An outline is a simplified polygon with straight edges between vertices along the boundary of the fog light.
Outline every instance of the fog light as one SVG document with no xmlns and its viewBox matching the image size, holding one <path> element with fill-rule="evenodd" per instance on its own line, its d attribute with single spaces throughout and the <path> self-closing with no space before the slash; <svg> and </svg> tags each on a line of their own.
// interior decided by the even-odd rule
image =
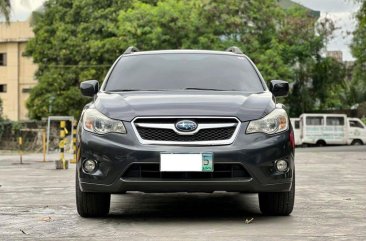
<svg viewBox="0 0 366 241">
<path fill-rule="evenodd" d="M 89 173 L 93 172 L 95 170 L 96 166 L 96 161 L 92 160 L 87 160 L 83 163 L 83 167 L 84 171 L 88 172 Z"/>
<path fill-rule="evenodd" d="M 282 172 L 286 171 L 288 167 L 288 163 L 284 160 L 278 160 L 276 163 L 276 169 L 281 172 Z"/>
</svg>

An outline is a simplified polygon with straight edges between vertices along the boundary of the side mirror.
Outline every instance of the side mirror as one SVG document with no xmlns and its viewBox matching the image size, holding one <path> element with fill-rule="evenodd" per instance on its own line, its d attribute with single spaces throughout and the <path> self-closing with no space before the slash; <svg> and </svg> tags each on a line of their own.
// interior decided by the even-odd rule
<svg viewBox="0 0 366 241">
<path fill-rule="evenodd" d="M 277 97 L 282 96 L 287 96 L 289 91 L 289 86 L 288 82 L 280 80 L 272 80 L 270 84 L 269 88 L 273 95 Z"/>
<path fill-rule="evenodd" d="M 81 92 L 84 96 L 93 97 L 99 90 L 99 82 L 96 80 L 89 80 L 81 82 L 80 87 Z"/>
</svg>

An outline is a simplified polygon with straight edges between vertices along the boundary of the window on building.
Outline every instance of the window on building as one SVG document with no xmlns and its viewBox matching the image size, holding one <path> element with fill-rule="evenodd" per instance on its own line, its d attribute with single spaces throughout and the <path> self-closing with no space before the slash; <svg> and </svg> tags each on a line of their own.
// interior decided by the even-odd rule
<svg viewBox="0 0 366 241">
<path fill-rule="evenodd" d="M 7 85 L 5 84 L 0 84 L 0 93 L 6 93 L 7 91 Z"/>
<path fill-rule="evenodd" d="M 344 117 L 327 117 L 326 124 L 330 126 L 343 126 L 344 124 Z"/>
<path fill-rule="evenodd" d="M 0 66 L 6 66 L 6 53 L 0 53 Z"/>
<path fill-rule="evenodd" d="M 311 117 L 309 116 L 307 117 L 306 118 L 306 125 L 317 126 L 323 125 L 323 122 L 324 118 L 320 116 L 319 117 L 315 116 Z"/>
<path fill-rule="evenodd" d="M 22 91 L 22 93 L 30 93 L 32 89 L 33 88 L 23 88 Z"/>
</svg>

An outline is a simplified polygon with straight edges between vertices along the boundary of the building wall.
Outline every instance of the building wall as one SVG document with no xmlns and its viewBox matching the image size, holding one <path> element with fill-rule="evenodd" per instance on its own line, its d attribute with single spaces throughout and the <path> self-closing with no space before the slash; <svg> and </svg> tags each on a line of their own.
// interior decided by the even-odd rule
<svg viewBox="0 0 366 241">
<path fill-rule="evenodd" d="M 326 52 L 326 56 L 329 57 L 333 58 L 339 62 L 343 62 L 343 52 L 341 51 L 336 50 L 338 51 L 328 51 Z"/>
<path fill-rule="evenodd" d="M 19 118 L 20 120 L 24 120 L 28 119 L 28 111 L 26 107 L 26 101 L 28 98 L 30 94 L 30 90 L 37 84 L 37 80 L 35 78 L 35 73 L 37 70 L 37 65 L 33 63 L 32 58 L 27 57 L 23 57 L 22 54 L 25 50 L 26 46 L 26 42 L 24 42 L 19 45 L 19 50 L 20 55 L 19 58 L 20 62 L 19 67 L 19 84 L 18 88 L 19 94 Z"/>
<path fill-rule="evenodd" d="M 34 76 L 37 66 L 33 63 L 31 58 L 21 56 L 25 50 L 27 41 L 34 35 L 28 22 L 15 22 L 8 25 L 1 23 L 0 26 L 0 53 L 6 53 L 6 66 L 0 66 L 0 85 L 6 84 L 6 93 L 0 93 L 0 97 L 3 101 L 3 115 L 10 120 L 24 120 L 28 119 L 26 105 L 25 106 L 26 101 L 29 96 L 29 90 L 37 84 Z"/>
</svg>

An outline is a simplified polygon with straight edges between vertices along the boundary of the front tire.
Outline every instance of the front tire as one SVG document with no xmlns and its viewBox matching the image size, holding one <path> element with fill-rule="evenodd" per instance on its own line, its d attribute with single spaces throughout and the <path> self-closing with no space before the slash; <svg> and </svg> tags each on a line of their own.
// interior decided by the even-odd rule
<svg viewBox="0 0 366 241">
<path fill-rule="evenodd" d="M 363 142 L 361 140 L 357 139 L 356 139 L 352 141 L 351 145 L 363 145 Z"/>
<path fill-rule="evenodd" d="M 82 192 L 80 188 L 78 174 L 76 174 L 76 203 L 78 214 L 82 217 L 101 217 L 106 216 L 109 212 L 110 206 L 110 202 L 111 194 L 107 193 L 100 193 Z"/>
<path fill-rule="evenodd" d="M 318 147 L 322 147 L 326 146 L 326 142 L 324 140 L 320 140 L 316 142 L 316 146 Z"/>
<path fill-rule="evenodd" d="M 287 216 L 293 211 L 295 196 L 295 175 L 293 178 L 291 190 L 288 192 L 268 192 L 260 193 L 258 194 L 259 200 L 259 204 L 261 212 L 265 215 L 276 216 Z"/>
</svg>

